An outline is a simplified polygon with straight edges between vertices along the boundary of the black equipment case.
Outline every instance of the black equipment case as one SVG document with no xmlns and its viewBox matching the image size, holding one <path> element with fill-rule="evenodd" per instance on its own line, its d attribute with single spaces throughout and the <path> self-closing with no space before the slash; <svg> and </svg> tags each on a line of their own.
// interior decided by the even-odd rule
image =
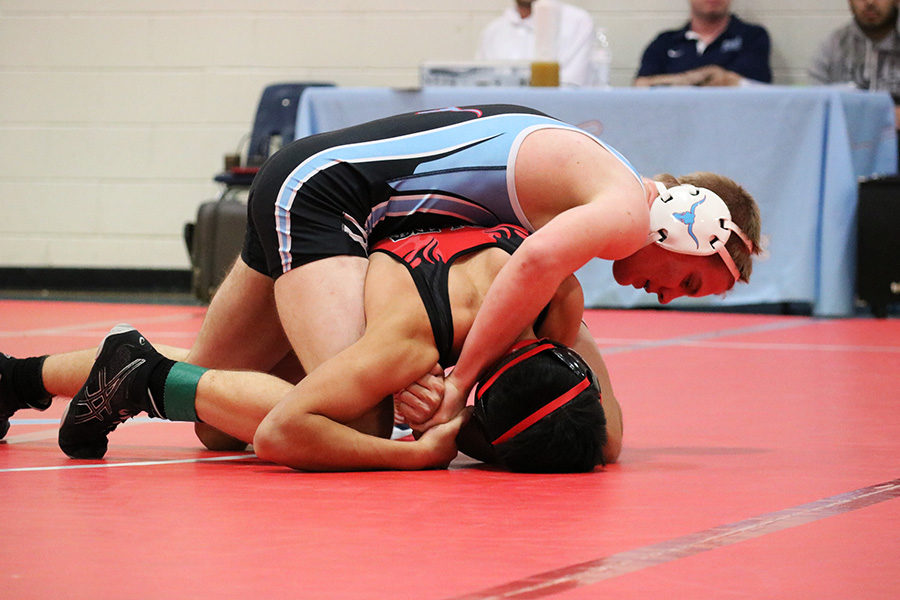
<svg viewBox="0 0 900 600">
<path fill-rule="evenodd" d="M 218 287 L 241 252 L 247 221 L 247 205 L 229 195 L 222 198 L 203 202 L 198 210 L 196 223 L 188 223 L 185 227 L 184 236 L 189 251 L 192 270 L 191 292 L 199 299 L 208 303 Z"/>
<path fill-rule="evenodd" d="M 859 185 L 857 231 L 856 291 L 859 298 L 867 303 L 876 317 L 886 317 L 889 303 L 900 300 L 900 176 L 886 176 L 861 181 Z"/>
</svg>

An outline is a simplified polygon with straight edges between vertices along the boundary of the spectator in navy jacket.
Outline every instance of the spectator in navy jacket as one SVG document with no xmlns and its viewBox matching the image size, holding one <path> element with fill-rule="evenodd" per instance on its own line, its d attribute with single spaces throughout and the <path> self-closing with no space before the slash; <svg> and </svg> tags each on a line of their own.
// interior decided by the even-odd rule
<svg viewBox="0 0 900 600">
<path fill-rule="evenodd" d="M 661 32 L 644 51 L 635 82 L 637 86 L 675 85 L 708 86 L 734 86 L 752 83 L 771 83 L 770 52 L 770 41 L 768 33 L 762 26 L 746 23 L 730 12 L 731 0 L 690 0 L 690 21 L 680 29 Z"/>
</svg>

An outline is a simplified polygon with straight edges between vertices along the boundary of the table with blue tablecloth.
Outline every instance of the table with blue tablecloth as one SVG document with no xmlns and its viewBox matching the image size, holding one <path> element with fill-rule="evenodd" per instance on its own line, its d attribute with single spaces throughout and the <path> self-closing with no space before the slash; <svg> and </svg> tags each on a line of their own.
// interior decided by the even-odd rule
<svg viewBox="0 0 900 600">
<path fill-rule="evenodd" d="M 892 100 L 888 94 L 858 92 L 842 88 L 800 88 L 758 85 L 749 88 L 652 88 L 648 89 L 432 88 L 405 90 L 382 88 L 314 88 L 305 92 L 298 108 L 297 137 L 305 136 L 403 112 L 466 104 L 505 103 L 526 105 L 592 132 L 622 153 L 645 176 L 665 172 L 677 175 L 700 170 L 717 172 L 737 180 L 758 200 L 767 243 L 767 257 L 756 262 L 750 285 L 739 284 L 724 298 L 678 298 L 672 306 L 752 305 L 797 303 L 810 305 L 817 316 L 843 316 L 854 312 L 855 233 L 857 178 L 897 171 L 897 143 Z M 630 307 L 655 305 L 655 297 L 615 284 L 608 261 L 593 260 L 578 272 L 588 307 Z"/>
</svg>

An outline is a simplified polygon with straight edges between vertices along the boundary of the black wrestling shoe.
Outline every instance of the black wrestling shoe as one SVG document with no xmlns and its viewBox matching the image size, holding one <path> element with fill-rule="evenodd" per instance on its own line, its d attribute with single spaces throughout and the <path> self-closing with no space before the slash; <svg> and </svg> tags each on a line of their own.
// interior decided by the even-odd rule
<svg viewBox="0 0 900 600">
<path fill-rule="evenodd" d="M 163 358 L 139 332 L 129 325 L 121 324 L 113 328 L 106 336 L 98 349 L 96 359 L 86 382 L 69 403 L 62 417 L 58 440 L 60 448 L 70 457 L 85 459 L 101 459 L 106 452 L 108 444 L 107 436 L 122 422 L 144 411 L 155 417 L 160 416 L 148 391 L 148 383 L 151 370 Z"/>
<path fill-rule="evenodd" d="M 14 364 L 27 364 L 27 361 L 36 361 L 31 366 L 26 368 L 26 372 L 35 369 L 39 370 L 44 358 L 25 359 L 21 361 L 4 353 L 0 353 L 0 439 L 4 438 L 9 429 L 9 419 L 18 409 L 31 408 L 38 410 L 46 410 L 51 405 L 52 397 L 39 385 L 40 391 L 32 390 L 32 386 L 25 385 L 23 390 L 22 381 L 17 389 L 13 379 Z"/>
</svg>

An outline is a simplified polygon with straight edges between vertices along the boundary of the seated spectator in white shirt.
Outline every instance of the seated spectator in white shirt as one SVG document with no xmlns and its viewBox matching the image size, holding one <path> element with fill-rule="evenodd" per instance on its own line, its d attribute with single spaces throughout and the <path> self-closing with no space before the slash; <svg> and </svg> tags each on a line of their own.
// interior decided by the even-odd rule
<svg viewBox="0 0 900 600">
<path fill-rule="evenodd" d="M 533 0 L 515 0 L 515 6 L 508 7 L 501 16 L 490 22 L 482 32 L 476 58 L 480 60 L 534 60 L 535 32 L 532 11 Z M 560 66 L 560 86 L 585 86 L 591 84 L 590 60 L 595 36 L 594 22 L 588 12 L 575 6 L 557 2 L 560 7 L 559 18 L 559 32 L 557 40 L 557 61 Z"/>
</svg>

